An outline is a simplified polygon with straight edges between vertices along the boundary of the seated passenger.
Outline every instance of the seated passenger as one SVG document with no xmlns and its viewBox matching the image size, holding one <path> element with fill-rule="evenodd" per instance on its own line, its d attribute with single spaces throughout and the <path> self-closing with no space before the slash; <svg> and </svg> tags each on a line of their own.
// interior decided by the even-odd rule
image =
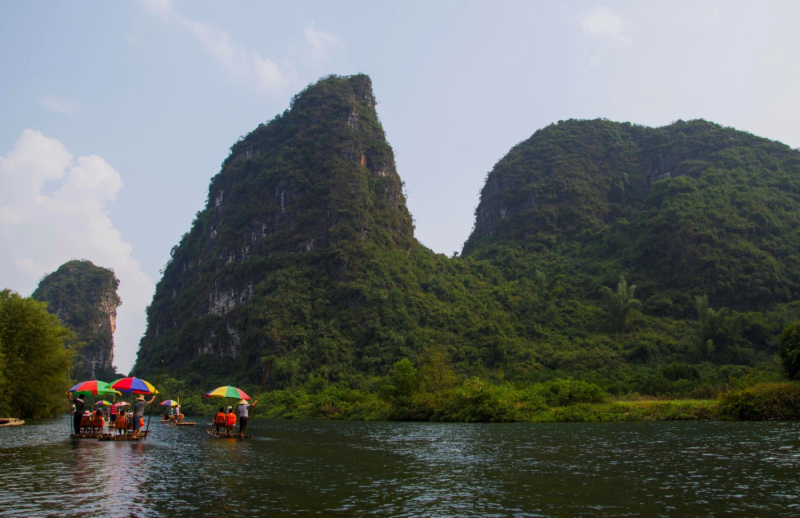
<svg viewBox="0 0 800 518">
<path fill-rule="evenodd" d="M 236 424 L 236 417 L 235 415 L 229 407 L 229 411 L 226 415 L 226 421 L 225 425 L 226 429 L 226 433 L 230 434 L 233 427 L 234 428 Z"/>
<path fill-rule="evenodd" d="M 115 422 L 115 426 L 117 431 L 120 435 L 125 434 L 127 427 L 127 418 L 126 411 L 122 410 L 117 418 Z"/>
<path fill-rule="evenodd" d="M 97 409 L 91 423 L 93 433 L 102 433 L 105 425 L 105 422 L 102 411 Z"/>
<path fill-rule="evenodd" d="M 221 429 L 225 427 L 226 423 L 226 416 L 223 408 L 219 408 L 219 412 L 215 416 L 213 422 L 215 429 L 215 433 L 219 433 Z"/>
<path fill-rule="evenodd" d="M 81 425 L 80 425 L 82 433 L 88 433 L 91 431 L 92 423 L 92 417 L 91 413 L 87 411 L 83 415 L 81 419 Z"/>
</svg>

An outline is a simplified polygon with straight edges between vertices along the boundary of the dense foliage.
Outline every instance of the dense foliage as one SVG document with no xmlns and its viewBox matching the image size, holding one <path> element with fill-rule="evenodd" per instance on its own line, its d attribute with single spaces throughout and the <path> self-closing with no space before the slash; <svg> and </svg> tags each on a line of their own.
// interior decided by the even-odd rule
<svg viewBox="0 0 800 518">
<path fill-rule="evenodd" d="M 789 379 L 795 379 L 800 380 L 800 321 L 791 324 L 784 329 L 780 337 L 780 356 L 785 370 Z"/>
<path fill-rule="evenodd" d="M 739 420 L 794 419 L 800 419 L 800 383 L 779 383 L 777 384 L 760 384 L 740 390 L 733 391 L 726 393 L 720 398 L 719 415 L 724 418 Z"/>
<path fill-rule="evenodd" d="M 46 305 L 31 298 L 25 298 L 8 290 L 2 290 L 0 294 L 0 416 L 29 417 L 45 417 L 54 415 L 66 408 L 65 392 L 67 387 L 66 365 L 67 361 L 65 343 L 74 338 L 72 332 L 62 326 L 58 318 L 47 311 Z"/>
<path fill-rule="evenodd" d="M 117 377 L 112 364 L 113 356 L 113 335 L 115 324 L 116 308 L 122 303 L 117 294 L 119 282 L 112 270 L 97 266 L 86 260 L 72 260 L 63 264 L 54 272 L 44 277 L 32 295 L 34 299 L 47 303 L 48 311 L 58 316 L 66 327 L 75 332 L 78 340 L 84 344 L 79 355 L 73 363 L 72 369 L 74 378 L 85 380 L 93 379 L 112 380 Z"/>
<path fill-rule="evenodd" d="M 604 121 L 570 121 L 547 127 L 513 149 L 489 174 L 476 215 L 476 227 L 460 258 L 433 253 L 416 241 L 391 150 L 381 127 L 367 76 L 328 77 L 296 96 L 290 109 L 239 140 L 211 183 L 207 204 L 172 253 L 148 312 L 148 329 L 142 341 L 134 372 L 153 378 L 162 359 L 167 376 L 182 384 L 189 404 L 201 406 L 200 391 L 231 383 L 254 389 L 270 360 L 275 360 L 269 383 L 271 415 L 318 416 L 335 407 L 337 416 L 448 420 L 505 420 L 555 406 L 542 391 L 587 383 L 613 398 L 646 396 L 712 399 L 744 378 L 771 382 L 782 377 L 775 361 L 781 329 L 800 317 L 797 246 L 800 242 L 800 154 L 781 144 L 702 121 L 682 122 L 656 129 Z M 578 405 L 613 405 L 592 400 Z"/>
</svg>

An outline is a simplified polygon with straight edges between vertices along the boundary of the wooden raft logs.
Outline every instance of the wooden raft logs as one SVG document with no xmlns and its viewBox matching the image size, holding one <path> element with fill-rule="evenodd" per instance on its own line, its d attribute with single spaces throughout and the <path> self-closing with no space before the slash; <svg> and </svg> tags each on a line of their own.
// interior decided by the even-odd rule
<svg viewBox="0 0 800 518">
<path fill-rule="evenodd" d="M 100 433 L 96 433 L 88 432 L 86 433 L 74 434 L 74 433 L 70 435 L 71 438 L 76 439 L 98 439 L 112 434 Z"/>
<path fill-rule="evenodd" d="M 205 431 L 210 435 L 218 439 L 251 439 L 255 437 L 251 435 L 247 435 L 241 436 L 239 434 L 217 433 L 213 430 L 209 429 Z"/>
<path fill-rule="evenodd" d="M 24 425 L 24 420 L 22 420 L 15 418 L 4 418 L 0 419 L 0 427 L 15 426 Z"/>
</svg>

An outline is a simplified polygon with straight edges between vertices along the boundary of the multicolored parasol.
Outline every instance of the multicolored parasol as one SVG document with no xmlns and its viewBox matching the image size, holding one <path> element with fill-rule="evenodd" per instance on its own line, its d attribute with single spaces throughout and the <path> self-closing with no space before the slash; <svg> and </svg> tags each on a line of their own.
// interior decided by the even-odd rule
<svg viewBox="0 0 800 518">
<path fill-rule="evenodd" d="M 68 390 L 70 392 L 85 395 L 114 395 L 119 393 L 111 387 L 108 383 L 97 380 L 89 380 L 77 384 Z"/>
<path fill-rule="evenodd" d="M 116 403 L 118 407 L 125 406 L 130 406 L 130 403 L 128 402 L 122 401 L 117 403 Z"/>
<path fill-rule="evenodd" d="M 146 381 L 135 377 L 127 377 L 118 380 L 112 383 L 111 387 L 121 392 L 145 395 L 150 395 L 158 393 L 158 392 L 153 385 Z"/>
<path fill-rule="evenodd" d="M 159 404 L 162 406 L 168 406 L 173 407 L 178 406 L 179 403 L 177 401 L 173 400 L 167 400 Z"/>
<path fill-rule="evenodd" d="M 239 399 L 250 400 L 250 397 L 242 390 L 232 386 L 222 386 L 224 387 L 219 387 L 210 392 L 205 394 L 206 398 L 212 397 L 229 398 L 234 398 Z"/>
<path fill-rule="evenodd" d="M 101 405 L 106 406 L 111 406 L 112 404 L 112 403 L 106 400 L 100 400 L 102 401 L 97 401 L 95 404 L 95 406 Z"/>
</svg>

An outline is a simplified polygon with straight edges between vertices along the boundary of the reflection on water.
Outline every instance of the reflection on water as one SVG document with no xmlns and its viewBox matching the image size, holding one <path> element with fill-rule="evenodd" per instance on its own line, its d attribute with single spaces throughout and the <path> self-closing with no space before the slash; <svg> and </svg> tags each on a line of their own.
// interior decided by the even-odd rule
<svg viewBox="0 0 800 518">
<path fill-rule="evenodd" d="M 294 514 L 410 516 L 674 516 L 686 515 L 800 516 L 800 423 L 728 423 L 706 422 L 660 423 L 471 425 L 461 424 L 276 421 L 254 421 L 249 429 L 258 438 L 247 441 L 216 440 L 205 434 L 203 426 L 182 429 L 154 423 L 152 438 L 136 443 L 68 439 L 68 418 L 33 421 L 30 425 L 0 429 L 0 471 L 3 483 L 0 493 L 0 516 L 48 515 L 135 516 L 176 515 L 179 511 L 194 516 L 262 515 L 284 510 Z"/>
</svg>

